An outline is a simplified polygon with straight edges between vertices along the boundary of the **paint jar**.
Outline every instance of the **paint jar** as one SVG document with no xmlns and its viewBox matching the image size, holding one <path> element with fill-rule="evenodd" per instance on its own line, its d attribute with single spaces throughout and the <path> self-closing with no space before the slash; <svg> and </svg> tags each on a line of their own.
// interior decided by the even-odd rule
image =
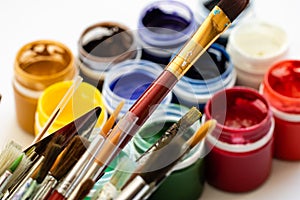
<svg viewBox="0 0 300 200">
<path fill-rule="evenodd" d="M 85 29 L 81 35 L 79 39 L 78 46 L 78 65 L 80 69 L 80 74 L 83 78 L 84 81 L 96 86 L 101 92 L 102 90 L 103 82 L 105 78 L 107 71 L 111 68 L 117 63 L 121 62 L 128 59 L 133 59 L 140 56 L 138 53 L 137 42 L 133 32 L 126 26 L 122 24 L 114 22 L 102 22 L 90 26 Z"/>
<path fill-rule="evenodd" d="M 44 40 L 37 41 L 34 41 L 23 46 L 18 52 L 15 59 L 14 69 L 13 86 L 15 99 L 16 113 L 19 126 L 25 131 L 34 135 L 34 121 L 38 98 L 45 89 L 52 84 L 60 81 L 71 80 L 77 75 L 77 70 L 74 64 L 74 57 L 70 50 L 63 44 L 56 41 Z"/>
<path fill-rule="evenodd" d="M 216 93 L 208 102 L 205 107 L 205 117 L 201 120 L 217 119 L 217 125 L 213 132 L 206 137 L 206 150 L 208 154 L 205 158 L 206 179 L 209 184 L 219 189 L 231 192 L 246 192 L 255 189 L 264 183 L 268 177 L 271 171 L 273 154 L 273 140 L 274 120 L 268 103 L 265 98 L 253 89 L 245 87 L 234 87 Z"/>
<path fill-rule="evenodd" d="M 189 39 L 196 29 L 196 25 L 193 14 L 192 10 L 186 5 L 178 1 L 155 1 L 145 7 L 141 12 L 138 21 L 138 34 L 139 42 L 142 48 L 142 59 L 149 60 L 163 65 L 168 64 L 173 53 L 175 52 Z"/>
<path fill-rule="evenodd" d="M 107 119 L 107 115 L 101 94 L 97 88 L 90 84 L 85 82 L 82 82 L 75 91 L 69 101 L 64 108 L 60 113 L 56 119 L 47 132 L 52 133 L 81 116 L 92 109 L 98 106 L 101 107 L 101 113 L 95 126 L 96 127 L 101 127 Z M 38 100 L 38 102 L 35 119 L 35 134 L 37 134 L 41 131 L 43 126 L 47 121 L 56 107 L 72 84 L 72 81 L 63 81 L 53 84 L 46 89 L 45 89 Z"/>
<path fill-rule="evenodd" d="M 158 188 L 148 199 L 153 199 L 157 200 L 164 199 L 171 199 L 175 200 L 188 199 L 198 199 L 202 193 L 204 185 L 204 163 L 202 157 L 202 149 L 204 143 L 201 143 L 193 149 L 191 151 L 181 162 L 176 165 L 169 176 L 162 183 Z M 136 159 L 158 140 L 163 133 L 174 123 L 178 121 L 183 115 L 187 113 L 189 109 L 187 107 L 177 104 L 170 104 L 166 105 L 159 105 L 150 117 L 133 138 L 130 144 L 135 159 Z M 196 121 L 184 135 L 190 137 L 200 126 L 200 121 Z"/>
<path fill-rule="evenodd" d="M 265 74 L 269 67 L 286 56 L 288 49 L 288 41 L 286 32 L 280 27 L 274 24 L 256 20 L 242 24 L 238 26 L 234 29 L 230 35 L 227 47 L 227 51 L 229 54 L 236 69 L 237 73 L 237 84 L 250 87 L 257 89 L 262 81 Z"/>
<path fill-rule="evenodd" d="M 237 26 L 237 24 L 243 23 L 253 19 L 255 16 L 254 4 L 254 0 L 250 0 L 247 7 L 245 8 L 241 14 L 237 17 L 226 31 L 217 39 L 216 43 L 217 43 L 225 47 L 226 47 L 228 40 L 229 35 L 230 35 L 232 30 Z M 195 20 L 197 24 L 201 25 L 214 7 L 215 6 L 221 1 L 219 0 L 198 0 L 198 2 L 194 13 L 195 15 Z"/>
<path fill-rule="evenodd" d="M 191 106 L 199 107 L 200 110 L 203 110 L 205 104 L 211 97 L 215 93 L 219 91 L 224 89 L 234 87 L 236 80 L 236 72 L 228 54 L 222 46 L 217 44 L 213 44 L 207 51 L 207 53 L 203 54 L 192 67 L 187 72 L 179 81 L 175 86 L 173 90 L 174 95 L 179 103 L 188 107 L 193 107 Z"/>
<path fill-rule="evenodd" d="M 139 97 L 158 76 L 162 73 L 163 69 L 157 64 L 150 61 L 144 60 L 128 60 L 117 64 L 108 72 L 105 81 L 104 79 L 103 92 L 104 104 L 109 114 L 111 114 L 115 109 L 121 101 L 125 101 L 125 103 L 121 111 L 120 110 L 119 118 L 123 116 L 135 102 Z M 171 91 L 165 98 L 162 102 L 162 104 L 167 104 L 171 102 L 172 96 Z"/>
<path fill-rule="evenodd" d="M 280 159 L 287 160 L 300 160 L 300 149 L 299 145 L 300 141 L 300 133 L 299 135 L 300 126 L 300 60 L 284 60 L 275 64 L 269 69 L 264 78 L 264 80 L 260 88 L 260 91 L 270 103 L 274 116 L 275 120 L 274 141 L 274 151 L 275 157 Z"/>
</svg>

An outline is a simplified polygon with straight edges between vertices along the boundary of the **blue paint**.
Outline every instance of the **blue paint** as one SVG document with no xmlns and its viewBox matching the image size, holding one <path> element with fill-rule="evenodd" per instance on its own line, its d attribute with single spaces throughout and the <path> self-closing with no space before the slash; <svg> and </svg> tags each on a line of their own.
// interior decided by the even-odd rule
<svg viewBox="0 0 300 200">
<path fill-rule="evenodd" d="M 215 9 L 217 10 L 214 10 L 214 15 L 220 14 L 220 10 L 219 9 Z"/>
<path fill-rule="evenodd" d="M 141 72 L 132 72 L 119 77 L 117 79 L 113 80 L 109 86 L 112 91 L 117 95 L 123 98 L 132 100 L 136 100 L 148 87 L 153 81 L 154 79 L 145 73 Z"/>
</svg>

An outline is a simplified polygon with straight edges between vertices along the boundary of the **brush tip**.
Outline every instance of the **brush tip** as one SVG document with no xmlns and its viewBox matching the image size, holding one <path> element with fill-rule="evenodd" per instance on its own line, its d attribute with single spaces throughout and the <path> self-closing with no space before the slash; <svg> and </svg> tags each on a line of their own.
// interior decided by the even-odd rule
<svg viewBox="0 0 300 200">
<path fill-rule="evenodd" d="M 88 179 L 84 181 L 81 186 L 74 199 L 81 200 L 85 198 L 83 197 L 86 197 L 91 189 L 93 188 L 95 182 L 93 180 L 89 179 Z"/>
<path fill-rule="evenodd" d="M 227 16 L 230 20 L 232 22 L 236 19 L 241 12 L 246 8 L 249 3 L 249 0 L 222 0 L 218 3 L 218 7 L 222 9 L 222 10 Z"/>
</svg>

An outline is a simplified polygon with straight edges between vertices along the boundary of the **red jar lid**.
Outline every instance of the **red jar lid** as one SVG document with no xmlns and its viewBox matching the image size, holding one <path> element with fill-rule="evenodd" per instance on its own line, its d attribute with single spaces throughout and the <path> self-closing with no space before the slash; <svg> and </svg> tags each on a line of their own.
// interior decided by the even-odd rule
<svg viewBox="0 0 300 200">
<path fill-rule="evenodd" d="M 273 107 L 283 112 L 289 113 L 300 114 L 300 60 L 286 60 L 277 63 L 270 68 L 267 72 L 264 78 L 263 87 L 263 93 Z"/>
<path fill-rule="evenodd" d="M 212 135 L 220 140 L 220 141 L 231 144 L 246 144 L 253 143 L 259 140 L 265 136 L 268 132 L 271 125 L 271 112 L 267 100 L 255 90 L 250 88 L 244 87 L 235 87 L 218 92 L 214 95 L 207 103 L 204 110 L 206 119 L 216 119 L 218 123 Z"/>
</svg>

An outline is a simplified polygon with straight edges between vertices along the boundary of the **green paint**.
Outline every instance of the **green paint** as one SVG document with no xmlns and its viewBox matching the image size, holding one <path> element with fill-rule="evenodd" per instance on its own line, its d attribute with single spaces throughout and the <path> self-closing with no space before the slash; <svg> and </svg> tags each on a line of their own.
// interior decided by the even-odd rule
<svg viewBox="0 0 300 200">
<path fill-rule="evenodd" d="M 9 171 L 13 173 L 17 168 L 21 162 L 23 158 L 24 154 L 21 154 L 20 156 L 16 158 L 12 164 L 10 165 L 9 170 Z"/>
</svg>

